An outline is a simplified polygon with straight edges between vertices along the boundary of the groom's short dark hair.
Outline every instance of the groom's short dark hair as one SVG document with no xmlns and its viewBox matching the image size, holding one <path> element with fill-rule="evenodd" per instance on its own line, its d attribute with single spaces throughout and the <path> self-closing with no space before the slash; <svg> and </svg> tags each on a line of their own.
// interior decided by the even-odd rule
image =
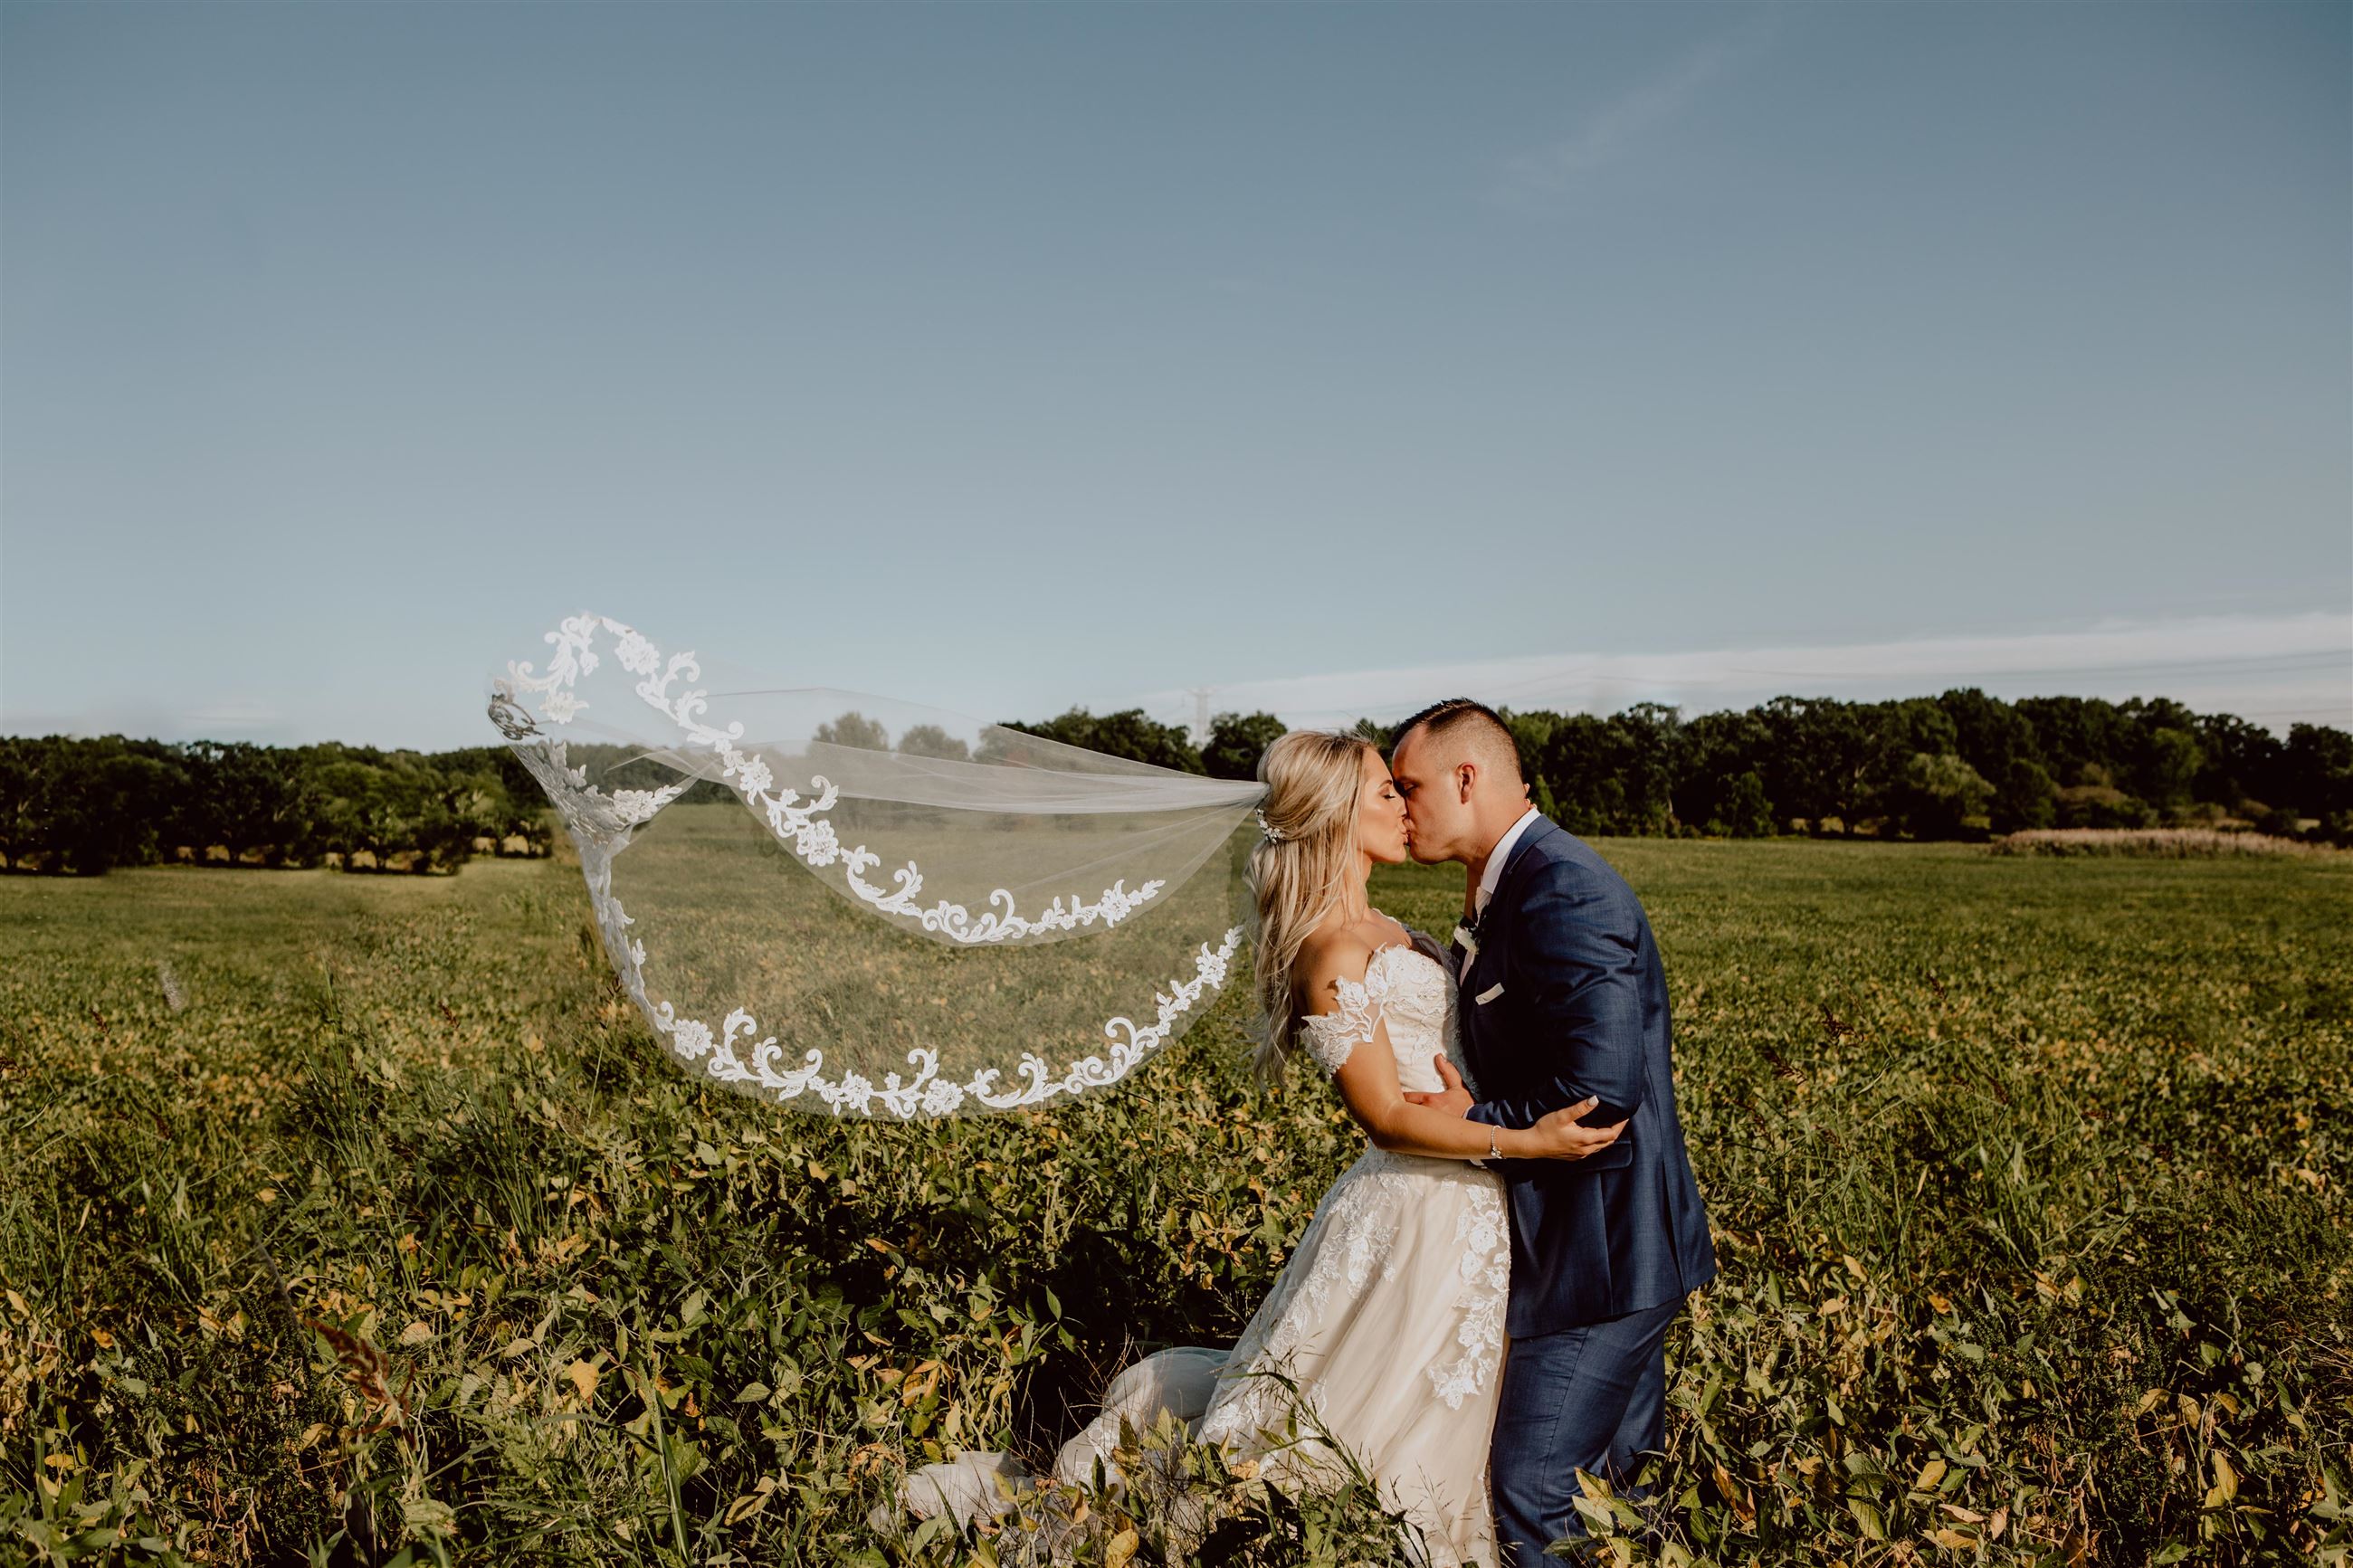
<svg viewBox="0 0 2353 1568">
<path fill-rule="evenodd" d="M 1522 778 L 1516 740 L 1497 711 L 1470 698 L 1451 698 L 1431 704 L 1401 722 L 1395 731 L 1390 755 L 1416 728 L 1426 728 L 1430 740 L 1435 742 L 1471 730 L 1477 734 L 1478 749 L 1489 752 L 1497 763 L 1508 759 L 1514 779 Z"/>
</svg>

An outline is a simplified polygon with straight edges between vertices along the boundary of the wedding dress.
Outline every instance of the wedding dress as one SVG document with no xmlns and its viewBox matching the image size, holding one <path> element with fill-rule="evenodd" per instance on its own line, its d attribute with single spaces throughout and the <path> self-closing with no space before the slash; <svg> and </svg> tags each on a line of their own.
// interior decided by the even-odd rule
<svg viewBox="0 0 2353 1568">
<path fill-rule="evenodd" d="M 1434 1563 L 1493 1563 L 1495 1552 L 1486 1485 L 1487 1453 L 1499 1383 L 1509 1270 L 1508 1229 L 1500 1177 L 1465 1161 L 1416 1157 L 1369 1147 L 1323 1195 L 1293 1254 L 1232 1349 L 1176 1346 L 1126 1368 L 1106 1392 L 1102 1412 L 1059 1453 L 1057 1479 L 1087 1485 L 1100 1462 L 1110 1478 L 1123 1418 L 1141 1433 L 1167 1410 L 1198 1440 L 1225 1444 L 1235 1458 L 1257 1458 L 1261 1476 L 1293 1488 L 1340 1474 L 1326 1433 L 1376 1480 L 1385 1504 L 1404 1510 Z M 1462 1072 L 1452 976 L 1437 945 L 1417 931 L 1413 942 L 1377 949 L 1360 982 L 1341 981 L 1336 1010 L 1303 1018 L 1303 1045 L 1329 1075 L 1385 1025 L 1401 1087 L 1411 1092 L 1442 1089 L 1432 1058 L 1441 1052 Z M 1002 1513 L 998 1476 L 1016 1482 L 1019 1474 L 1000 1456 L 970 1454 L 911 1473 L 901 1499 L 917 1512 Z"/>
</svg>

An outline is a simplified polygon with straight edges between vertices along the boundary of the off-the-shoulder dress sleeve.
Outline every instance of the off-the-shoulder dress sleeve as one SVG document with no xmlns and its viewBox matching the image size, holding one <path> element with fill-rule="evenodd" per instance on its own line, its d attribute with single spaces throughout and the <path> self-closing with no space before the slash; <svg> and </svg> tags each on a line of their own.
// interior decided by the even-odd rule
<svg viewBox="0 0 2353 1568">
<path fill-rule="evenodd" d="M 1336 979 L 1337 1005 L 1333 1012 L 1304 1015 L 1301 1020 L 1301 1036 L 1307 1050 L 1328 1074 L 1335 1074 L 1348 1059 L 1356 1045 L 1370 1042 L 1383 1021 L 1387 987 L 1378 953 L 1369 963 L 1364 982 Z"/>
</svg>

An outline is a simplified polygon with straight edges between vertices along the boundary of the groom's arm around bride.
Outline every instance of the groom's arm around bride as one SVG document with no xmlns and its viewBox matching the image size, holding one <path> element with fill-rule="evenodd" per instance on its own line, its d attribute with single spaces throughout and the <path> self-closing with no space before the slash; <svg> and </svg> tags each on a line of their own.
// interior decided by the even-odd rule
<svg viewBox="0 0 2353 1568">
<path fill-rule="evenodd" d="M 1527 868 L 1525 892 L 1510 917 L 1510 930 L 1493 932 L 1516 963 L 1509 964 L 1524 993 L 1508 1028 L 1533 1046 L 1525 1067 L 1489 1099 L 1464 1106 L 1468 1120 L 1515 1127 L 1591 1096 L 1599 1102 L 1583 1124 L 1605 1127 L 1632 1119 L 1644 1104 L 1649 1089 L 1645 1046 L 1652 1005 L 1663 1031 L 1664 988 L 1653 998 L 1644 984 L 1658 965 L 1641 908 L 1629 889 L 1611 873 L 1609 886 L 1564 854 Z M 1576 845 L 1567 833 L 1539 817 L 1536 822 Z M 1630 1125 L 1620 1138 L 1639 1137 L 1643 1129 Z M 1613 1163 L 1626 1163 L 1630 1149 Z"/>
</svg>

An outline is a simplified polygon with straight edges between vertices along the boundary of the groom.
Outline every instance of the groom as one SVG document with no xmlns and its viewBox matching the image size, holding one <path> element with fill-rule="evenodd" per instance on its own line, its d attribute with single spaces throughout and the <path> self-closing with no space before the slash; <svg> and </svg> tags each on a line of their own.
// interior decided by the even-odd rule
<svg viewBox="0 0 2353 1568">
<path fill-rule="evenodd" d="M 1408 809 L 1414 859 L 1467 866 L 1470 906 L 1456 942 L 1461 1039 L 1470 1074 L 1486 1098 L 1474 1101 L 1441 1057 L 1446 1092 L 1406 1098 L 1500 1127 L 1521 1127 L 1592 1095 L 1602 1102 L 1581 1122 L 1600 1127 L 1632 1119 L 1615 1143 L 1578 1162 L 1504 1161 L 1512 1243 L 1507 1357 L 1491 1451 L 1491 1481 L 1504 1563 L 1534 1568 L 1552 1541 L 1586 1534 L 1575 1507 L 1577 1469 L 1607 1479 L 1624 1494 L 1642 1455 L 1662 1446 L 1665 1333 L 1685 1295 L 1715 1276 L 1715 1252 L 1678 1119 L 1672 1074 L 1668 1000 L 1659 952 L 1634 892 L 1590 847 L 1530 806 L 1512 734 L 1492 710 L 1458 698 L 1417 713 L 1398 731 L 1390 766 Z"/>
</svg>

